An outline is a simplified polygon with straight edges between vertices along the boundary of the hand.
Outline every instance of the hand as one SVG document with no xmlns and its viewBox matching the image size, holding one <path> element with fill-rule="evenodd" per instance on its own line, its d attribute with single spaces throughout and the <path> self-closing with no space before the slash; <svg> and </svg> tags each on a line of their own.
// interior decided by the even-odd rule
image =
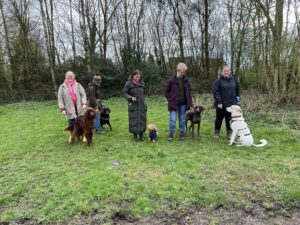
<svg viewBox="0 0 300 225">
<path fill-rule="evenodd" d="M 132 99 L 131 97 L 132 101 L 136 101 L 136 97 L 132 97 Z"/>
<path fill-rule="evenodd" d="M 218 104 L 217 106 L 220 110 L 221 108 L 222 110 L 223 106 L 222 104 Z"/>
<path fill-rule="evenodd" d="M 66 111 L 64 110 L 60 112 L 62 113 L 62 115 L 66 116 Z"/>
<path fill-rule="evenodd" d="M 96 107 L 95 109 L 96 113 L 99 113 L 99 107 Z"/>
<path fill-rule="evenodd" d="M 84 103 L 82 106 L 83 111 L 84 110 L 86 109 L 86 105 Z"/>
</svg>

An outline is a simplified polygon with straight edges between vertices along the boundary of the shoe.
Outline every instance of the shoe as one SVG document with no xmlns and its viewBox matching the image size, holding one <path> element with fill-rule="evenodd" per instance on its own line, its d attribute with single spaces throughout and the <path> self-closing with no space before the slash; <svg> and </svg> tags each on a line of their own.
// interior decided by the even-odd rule
<svg viewBox="0 0 300 225">
<path fill-rule="evenodd" d="M 138 141 L 137 136 L 137 134 L 134 134 L 132 140 L 132 141 L 137 142 Z"/>
<path fill-rule="evenodd" d="M 139 136 L 139 140 L 142 141 L 144 141 L 143 134 L 140 134 Z"/>
<path fill-rule="evenodd" d="M 183 141 L 184 141 L 185 137 L 185 133 L 184 132 L 180 132 L 180 140 Z"/>
<path fill-rule="evenodd" d="M 214 138 L 220 138 L 220 131 L 219 130 L 215 130 Z"/>
<path fill-rule="evenodd" d="M 99 130 L 95 132 L 99 133 L 97 134 L 103 135 L 107 133 L 103 130 Z"/>
<path fill-rule="evenodd" d="M 173 141 L 174 137 L 173 133 L 169 133 L 168 140 L 169 141 Z"/>
<path fill-rule="evenodd" d="M 232 135 L 232 130 L 228 130 L 227 133 L 227 140 L 230 140 Z"/>
</svg>

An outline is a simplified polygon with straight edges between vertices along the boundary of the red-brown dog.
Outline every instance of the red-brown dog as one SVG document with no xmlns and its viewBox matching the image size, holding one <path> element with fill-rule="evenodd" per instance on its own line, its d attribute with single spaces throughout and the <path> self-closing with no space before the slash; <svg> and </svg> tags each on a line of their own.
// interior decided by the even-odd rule
<svg viewBox="0 0 300 225">
<path fill-rule="evenodd" d="M 87 108 L 83 116 L 78 116 L 74 122 L 71 126 L 66 128 L 65 130 L 67 130 L 71 132 L 71 136 L 69 142 L 70 144 L 74 143 L 75 137 L 79 138 L 78 139 L 79 141 L 80 137 L 82 137 L 82 141 L 85 142 L 87 142 L 87 145 L 90 146 L 93 144 L 93 132 L 94 120 L 96 117 L 96 112 L 95 110 L 91 108 Z"/>
</svg>

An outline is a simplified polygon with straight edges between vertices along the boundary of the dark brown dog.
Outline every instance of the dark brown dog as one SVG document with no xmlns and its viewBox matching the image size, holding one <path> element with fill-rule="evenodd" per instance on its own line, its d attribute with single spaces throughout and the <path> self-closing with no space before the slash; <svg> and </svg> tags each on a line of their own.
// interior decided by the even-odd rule
<svg viewBox="0 0 300 225">
<path fill-rule="evenodd" d="M 200 105 L 194 105 L 193 109 L 187 112 L 186 115 L 186 130 L 191 132 L 192 136 L 192 139 L 194 139 L 194 127 L 196 123 L 197 125 L 197 137 L 199 141 L 200 139 L 200 131 L 201 115 L 202 111 L 203 113 L 204 107 Z M 192 122 L 191 123 L 189 127 L 188 126 L 188 121 Z"/>
<path fill-rule="evenodd" d="M 71 135 L 70 140 L 70 144 L 74 143 L 74 140 L 76 136 L 78 139 L 79 141 L 80 137 L 82 137 L 82 141 L 85 142 L 87 142 L 87 145 L 90 146 L 93 144 L 93 130 L 94 120 L 96 117 L 96 112 L 95 110 L 91 108 L 87 108 L 87 110 L 85 111 L 83 116 L 78 116 L 74 122 L 71 126 L 64 129 L 70 131 Z"/>
<path fill-rule="evenodd" d="M 101 111 L 101 115 L 100 122 L 102 129 L 103 127 L 103 125 L 107 124 L 112 132 L 112 127 L 110 123 L 110 115 L 111 111 L 110 108 L 102 108 Z"/>
</svg>

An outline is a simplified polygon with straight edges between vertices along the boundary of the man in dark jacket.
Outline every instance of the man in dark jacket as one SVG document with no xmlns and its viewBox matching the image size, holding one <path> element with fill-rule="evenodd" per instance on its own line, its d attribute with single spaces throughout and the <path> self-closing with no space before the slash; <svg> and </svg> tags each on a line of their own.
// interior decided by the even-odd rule
<svg viewBox="0 0 300 225">
<path fill-rule="evenodd" d="M 235 78 L 231 75 L 231 70 L 229 66 L 225 65 L 223 68 L 221 76 L 216 80 L 213 87 L 214 105 L 216 108 L 215 131 L 215 138 L 219 138 L 220 134 L 220 131 L 223 119 L 225 117 L 226 126 L 227 132 L 227 138 L 230 139 L 232 131 L 231 130 L 230 125 L 231 113 L 230 113 L 226 111 L 226 107 L 229 107 L 233 105 L 239 104 L 240 98 L 240 92 L 238 83 Z"/>
<path fill-rule="evenodd" d="M 102 102 L 100 98 L 100 87 L 102 78 L 100 74 L 98 73 L 96 73 L 93 77 L 93 79 L 91 83 L 89 83 L 88 88 L 88 105 L 96 110 L 97 114 L 94 125 L 95 131 L 99 133 L 99 134 L 103 134 L 105 133 L 102 129 L 100 122 L 100 111 L 102 107 Z"/>
<path fill-rule="evenodd" d="M 183 63 L 179 63 L 177 66 L 177 72 L 168 80 L 165 91 L 165 96 L 168 102 L 168 111 L 170 112 L 169 129 L 169 135 L 168 140 L 173 141 L 176 124 L 176 118 L 178 113 L 179 122 L 180 140 L 184 140 L 185 134 L 185 114 L 187 110 L 189 110 L 192 105 L 191 88 L 188 79 L 186 75 L 187 66 Z"/>
</svg>

